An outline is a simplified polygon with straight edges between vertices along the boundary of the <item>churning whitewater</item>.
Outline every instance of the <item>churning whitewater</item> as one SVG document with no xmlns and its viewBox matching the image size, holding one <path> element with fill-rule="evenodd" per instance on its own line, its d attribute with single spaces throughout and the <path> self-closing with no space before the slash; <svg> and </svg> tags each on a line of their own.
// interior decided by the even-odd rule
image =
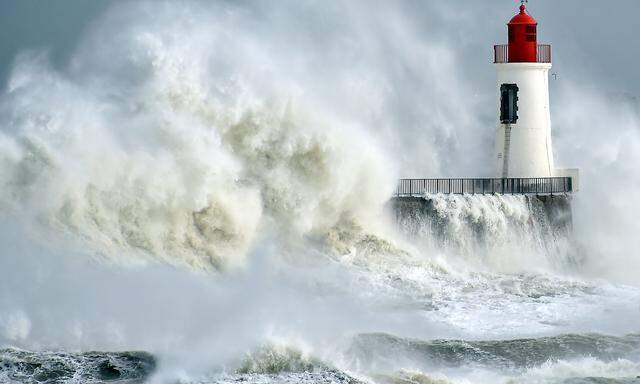
<svg viewBox="0 0 640 384">
<path fill-rule="evenodd" d="M 573 214 L 566 195 L 543 204 L 538 196 L 422 196 L 403 203 L 390 199 L 401 170 L 432 174 L 465 170 L 486 160 L 467 155 L 474 142 L 486 142 L 479 127 L 463 139 L 461 128 L 481 126 L 473 111 L 455 114 L 454 121 L 444 121 L 458 95 L 469 91 L 454 63 L 450 41 L 426 37 L 413 13 L 398 4 L 382 4 L 375 13 L 364 3 L 326 4 L 286 2 L 276 4 L 189 2 L 117 3 L 90 25 L 64 66 L 54 65 L 45 51 L 25 51 L 16 58 L 0 102 L 0 382 L 37 383 L 532 383 L 640 383 L 640 288 L 634 272 L 639 263 L 628 251 L 636 238 L 588 223 L 634 222 L 636 205 L 605 200 L 586 174 L 583 194 L 575 197 Z M 631 157 L 640 146 L 637 115 L 628 114 L 619 125 L 629 140 L 619 152 Z M 436 17 L 447 17 L 449 8 L 424 5 Z M 611 147 L 619 144 L 607 136 L 600 139 Z M 608 175 L 619 173 L 613 160 Z M 640 178 L 632 175 L 629 184 L 640 184 Z M 555 216 L 544 210 L 558 206 Z M 411 142 L 420 131 L 420 145 Z"/>
</svg>

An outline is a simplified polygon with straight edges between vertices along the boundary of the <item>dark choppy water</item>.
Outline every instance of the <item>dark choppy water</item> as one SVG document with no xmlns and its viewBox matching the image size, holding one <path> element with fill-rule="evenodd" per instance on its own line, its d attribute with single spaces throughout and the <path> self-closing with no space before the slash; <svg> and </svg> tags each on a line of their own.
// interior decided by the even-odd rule
<svg viewBox="0 0 640 384">
<path fill-rule="evenodd" d="M 426 341 L 406 339 L 384 334 L 367 334 L 356 337 L 352 346 L 352 351 L 370 366 L 382 366 L 387 361 L 395 363 L 399 360 L 412 361 L 420 365 L 433 367 L 444 366 L 458 367 L 470 364 L 507 370 L 537 367 L 549 361 L 573 360 L 585 357 L 592 357 L 607 362 L 619 359 L 640 357 L 640 335 L 630 335 L 618 337 L 595 334 L 573 334 L 550 337 L 489 341 L 441 340 Z"/>
<path fill-rule="evenodd" d="M 175 383 L 318 383 L 444 384 L 458 381 L 454 379 L 443 379 L 423 372 L 447 372 L 458 371 L 477 372 L 479 380 L 486 381 L 488 372 L 495 374 L 496 382 L 515 383 L 604 384 L 640 383 L 640 335 L 635 334 L 619 337 L 596 334 L 574 334 L 537 338 L 483 341 L 447 340 L 419 340 L 402 338 L 387 334 L 363 334 L 355 336 L 344 354 L 350 363 L 339 369 L 324 361 L 304 355 L 297 351 L 266 346 L 249 355 L 231 372 L 213 372 L 202 377 L 180 379 Z M 16 383 L 139 383 L 164 381 L 154 376 L 157 363 L 154 356 L 145 352 L 93 352 L 79 353 L 57 352 L 34 352 L 8 348 L 0 351 L 0 381 Z M 590 375 L 598 370 L 614 377 L 601 377 Z M 406 368 L 393 370 L 399 366 Z"/>
<path fill-rule="evenodd" d="M 2 349 L 0 353 L 0 381 L 5 382 L 35 383 L 144 383 L 156 366 L 156 360 L 152 355 L 144 352 L 91 352 L 79 353 L 57 352 L 34 352 L 17 349 Z"/>
</svg>

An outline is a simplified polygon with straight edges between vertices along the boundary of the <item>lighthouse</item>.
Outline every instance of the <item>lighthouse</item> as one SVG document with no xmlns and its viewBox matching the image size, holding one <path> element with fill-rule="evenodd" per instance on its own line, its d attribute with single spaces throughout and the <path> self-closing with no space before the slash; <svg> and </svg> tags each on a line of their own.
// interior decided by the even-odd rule
<svg viewBox="0 0 640 384">
<path fill-rule="evenodd" d="M 519 11 L 508 23 L 508 44 L 494 45 L 494 63 L 497 73 L 496 92 L 497 96 L 495 144 L 492 160 L 493 166 L 492 176 L 476 178 L 434 178 L 420 179 L 408 178 L 399 180 L 395 194 L 398 199 L 444 194 L 492 194 L 514 194 L 533 195 L 545 204 L 559 195 L 565 196 L 568 208 L 569 194 L 579 191 L 579 170 L 575 168 L 556 168 L 554 162 L 549 95 L 549 71 L 552 67 L 552 50 L 550 44 L 538 44 L 538 23 L 526 10 L 525 0 L 521 0 Z"/>
<path fill-rule="evenodd" d="M 508 44 L 494 46 L 494 64 L 497 71 L 498 118 L 496 134 L 494 164 L 496 178 L 535 178 L 565 176 L 574 176 L 567 173 L 574 173 L 568 170 L 555 170 L 551 134 L 551 123 L 549 103 L 549 71 L 552 66 L 551 45 L 538 44 L 537 36 L 538 22 L 528 14 L 523 0 L 517 14 L 508 22 Z"/>
</svg>

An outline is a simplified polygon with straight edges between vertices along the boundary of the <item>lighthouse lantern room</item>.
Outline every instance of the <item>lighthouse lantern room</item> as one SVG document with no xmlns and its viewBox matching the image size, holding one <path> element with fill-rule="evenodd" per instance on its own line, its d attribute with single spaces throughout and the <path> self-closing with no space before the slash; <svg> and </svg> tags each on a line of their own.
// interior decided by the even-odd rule
<svg viewBox="0 0 640 384">
<path fill-rule="evenodd" d="M 508 62 L 537 62 L 537 23 L 535 19 L 526 13 L 526 8 L 524 2 L 520 7 L 520 12 L 512 18 L 508 24 Z"/>
</svg>

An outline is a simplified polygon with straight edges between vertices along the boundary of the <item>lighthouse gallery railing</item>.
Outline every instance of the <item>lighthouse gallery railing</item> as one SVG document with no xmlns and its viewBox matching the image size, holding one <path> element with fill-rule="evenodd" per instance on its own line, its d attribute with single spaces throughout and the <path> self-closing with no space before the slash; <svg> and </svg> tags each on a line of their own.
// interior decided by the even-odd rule
<svg viewBox="0 0 640 384">
<path fill-rule="evenodd" d="M 551 177 L 547 178 L 479 178 L 469 179 L 465 178 L 443 179 L 400 179 L 394 196 L 400 197 L 421 196 L 427 194 L 551 194 L 572 193 L 572 181 L 571 177 Z"/>
<path fill-rule="evenodd" d="M 503 45 L 494 45 L 494 63 L 509 63 L 509 47 L 507 43 Z M 545 44 L 537 44 L 537 63 L 551 63 L 552 56 L 551 45 Z"/>
</svg>

